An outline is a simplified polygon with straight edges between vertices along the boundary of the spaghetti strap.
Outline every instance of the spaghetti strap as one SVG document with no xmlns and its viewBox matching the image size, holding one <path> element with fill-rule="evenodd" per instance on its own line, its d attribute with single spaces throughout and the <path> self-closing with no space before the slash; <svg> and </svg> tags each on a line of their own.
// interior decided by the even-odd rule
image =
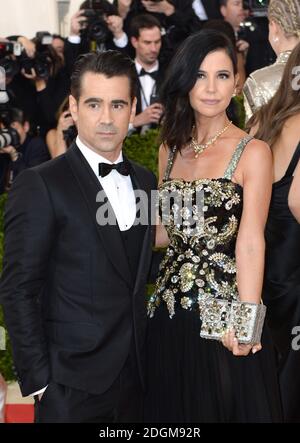
<svg viewBox="0 0 300 443">
<path fill-rule="evenodd" d="M 246 146 L 253 138 L 252 136 L 247 136 L 242 139 L 241 139 L 236 148 L 228 165 L 224 174 L 223 178 L 227 178 L 227 179 L 231 180 L 234 173 L 236 169 L 242 154 Z"/>
<path fill-rule="evenodd" d="M 176 147 L 172 147 L 174 148 L 169 149 L 169 152 L 167 165 L 165 173 L 163 179 L 163 181 L 167 181 L 169 179 L 171 171 L 174 161 L 176 151 Z"/>
<path fill-rule="evenodd" d="M 292 176 L 294 172 L 300 158 L 300 141 L 294 153 L 290 163 L 287 170 L 285 174 L 285 177 Z"/>
</svg>

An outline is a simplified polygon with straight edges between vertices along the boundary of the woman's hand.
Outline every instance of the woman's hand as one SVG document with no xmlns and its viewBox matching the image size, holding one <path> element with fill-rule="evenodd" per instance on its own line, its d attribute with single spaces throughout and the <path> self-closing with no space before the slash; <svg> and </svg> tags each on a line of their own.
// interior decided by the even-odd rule
<svg viewBox="0 0 300 443">
<path fill-rule="evenodd" d="M 74 125 L 74 122 L 69 110 L 63 112 L 59 118 L 57 127 L 57 131 L 63 136 L 63 131 L 67 130 L 70 126 Z"/>
<path fill-rule="evenodd" d="M 224 334 L 222 340 L 223 345 L 230 351 L 232 352 L 234 356 L 246 356 L 250 353 L 251 349 L 253 354 L 254 354 L 262 349 L 262 345 L 260 343 L 258 344 L 252 345 L 240 344 L 239 345 L 238 340 L 235 336 L 235 332 L 234 330 L 230 330 Z"/>
</svg>

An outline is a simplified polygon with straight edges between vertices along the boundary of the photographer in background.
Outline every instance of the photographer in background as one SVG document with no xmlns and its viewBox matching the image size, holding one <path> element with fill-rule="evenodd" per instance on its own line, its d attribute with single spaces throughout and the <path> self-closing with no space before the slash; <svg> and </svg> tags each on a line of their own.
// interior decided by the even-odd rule
<svg viewBox="0 0 300 443">
<path fill-rule="evenodd" d="M 139 80 L 138 85 L 137 98 L 136 115 L 132 123 L 129 128 L 129 134 L 135 131 L 143 133 L 149 129 L 157 127 L 163 112 L 163 108 L 159 100 L 159 89 L 162 83 L 164 75 L 164 71 L 158 60 L 162 43 L 160 23 L 155 17 L 148 14 L 142 14 L 132 19 L 130 31 L 131 43 L 135 50 L 135 65 Z"/>
<path fill-rule="evenodd" d="M 41 137 L 32 137 L 29 133 L 30 129 L 30 125 L 22 110 L 14 108 L 10 108 L 4 115 L 0 112 L 0 156 L 5 156 L 11 160 L 6 164 L 7 168 L 3 176 L 6 181 L 2 186 L 4 190 L 8 190 L 12 182 L 19 173 L 25 169 L 36 166 L 50 159 L 49 153 L 46 145 Z"/>
<path fill-rule="evenodd" d="M 168 62 L 172 56 L 177 46 L 190 34 L 197 31 L 201 28 L 201 22 L 192 7 L 192 0 L 115 0 L 120 14 L 124 20 L 124 30 L 129 33 L 132 19 L 138 15 L 148 13 L 155 17 L 160 23 L 160 27 L 164 36 L 164 49 L 166 62 Z"/>
<path fill-rule="evenodd" d="M 69 109 L 69 97 L 67 97 L 61 106 L 58 113 L 58 123 L 56 128 L 49 131 L 46 136 L 46 143 L 52 159 L 66 152 L 69 147 L 77 135 L 77 130 Z"/>
<path fill-rule="evenodd" d="M 71 19 L 70 32 L 69 36 L 65 43 L 65 56 L 68 72 L 72 72 L 73 66 L 78 56 L 87 52 L 96 51 L 102 52 L 109 49 L 118 50 L 121 52 L 128 53 L 128 38 L 123 29 L 123 20 L 119 15 L 117 7 L 112 4 L 107 0 L 87 0 L 82 3 L 78 12 L 75 13 Z"/>
<path fill-rule="evenodd" d="M 267 7 L 268 1 L 264 0 L 258 3 L 257 1 L 231 0 L 220 0 L 220 11 L 225 21 L 229 22 L 235 31 L 237 49 L 244 58 L 246 77 L 255 70 L 263 67 L 273 62 L 275 55 L 268 41 L 268 22 L 266 17 L 267 13 Z"/>
<path fill-rule="evenodd" d="M 70 82 L 68 72 L 64 60 L 56 51 L 52 46 L 53 38 L 49 33 L 43 32 L 39 32 L 34 40 L 37 49 L 35 59 L 31 60 L 28 58 L 22 61 L 22 67 L 21 72 L 24 77 L 29 80 L 35 85 L 38 110 L 41 121 L 41 127 L 40 135 L 44 137 L 49 129 L 53 128 L 56 123 L 55 116 L 61 104 L 69 92 L 69 88 Z"/>
<path fill-rule="evenodd" d="M 37 108 L 36 90 L 34 84 L 23 76 L 21 73 L 21 55 L 33 61 L 36 51 L 35 44 L 24 37 L 12 36 L 7 39 L 0 44 L 0 66 L 5 70 L 5 83 L 6 91 L 9 101 L 11 107 L 15 107 L 23 109 L 29 120 L 32 128 L 36 128 L 41 125 L 40 118 Z"/>
</svg>

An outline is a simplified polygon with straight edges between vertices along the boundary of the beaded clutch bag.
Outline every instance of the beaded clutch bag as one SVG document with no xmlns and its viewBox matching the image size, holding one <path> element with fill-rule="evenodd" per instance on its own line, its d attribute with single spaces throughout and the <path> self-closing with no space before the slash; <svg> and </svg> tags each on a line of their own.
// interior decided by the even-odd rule
<svg viewBox="0 0 300 443">
<path fill-rule="evenodd" d="M 223 335 L 227 329 L 234 329 L 239 342 L 242 344 L 253 344 L 260 343 L 261 337 L 266 311 L 266 305 L 239 301 L 232 301 L 217 299 L 212 299 L 207 301 L 201 315 L 202 321 L 200 336 L 207 339 L 221 340 Z"/>
</svg>

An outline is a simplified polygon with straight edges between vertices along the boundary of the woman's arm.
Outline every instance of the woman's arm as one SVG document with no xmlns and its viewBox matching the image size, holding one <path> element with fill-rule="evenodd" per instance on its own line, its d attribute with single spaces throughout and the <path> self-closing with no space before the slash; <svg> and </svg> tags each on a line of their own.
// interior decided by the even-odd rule
<svg viewBox="0 0 300 443">
<path fill-rule="evenodd" d="M 257 140 L 253 140 L 246 149 L 242 159 L 243 173 L 243 211 L 236 246 L 237 281 L 239 294 L 241 300 L 256 303 L 260 303 L 263 282 L 264 268 L 265 246 L 264 231 L 269 209 L 272 189 L 273 174 L 272 169 L 272 158 L 271 151 L 268 145 L 263 142 Z"/>
<path fill-rule="evenodd" d="M 248 302 L 260 303 L 262 290 L 264 271 L 265 247 L 264 231 L 268 213 L 271 196 L 273 175 L 272 170 L 272 158 L 271 151 L 268 145 L 263 142 L 256 140 L 252 140 L 248 145 L 240 163 L 243 173 L 243 211 L 236 246 L 237 283 L 240 300 Z M 224 336 L 222 341 L 225 347 L 231 351 L 236 356 L 247 356 L 251 350 L 253 354 L 262 349 L 261 344 L 249 345 L 239 344 L 234 332 L 229 330 Z"/>
<path fill-rule="evenodd" d="M 158 217 L 157 223 L 156 236 L 155 243 L 155 247 L 160 248 L 166 247 L 169 243 L 169 238 L 167 232 L 165 228 L 161 223 L 161 221 Z M 167 166 L 168 156 L 168 149 L 165 145 L 161 145 L 159 151 L 159 184 L 162 183 L 162 182 L 165 172 Z"/>
</svg>

